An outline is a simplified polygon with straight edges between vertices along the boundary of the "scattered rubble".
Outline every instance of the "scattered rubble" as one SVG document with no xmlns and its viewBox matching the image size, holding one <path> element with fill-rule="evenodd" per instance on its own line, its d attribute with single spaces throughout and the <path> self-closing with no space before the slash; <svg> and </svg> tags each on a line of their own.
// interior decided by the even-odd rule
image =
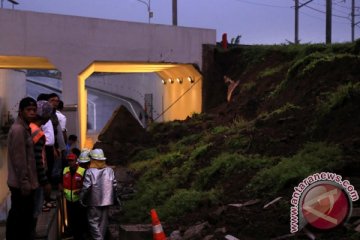
<svg viewBox="0 0 360 240">
<path fill-rule="evenodd" d="M 241 240 L 231 235 L 227 235 L 226 234 L 225 239 L 230 240 Z"/>
<path fill-rule="evenodd" d="M 265 204 L 263 208 L 265 209 L 269 207 L 271 205 L 277 202 L 283 198 L 281 197 L 277 197 L 277 198 L 266 204 Z"/>
<path fill-rule="evenodd" d="M 236 207 L 239 208 L 247 206 L 254 205 L 260 202 L 260 200 L 258 199 L 253 199 L 255 200 L 250 200 L 242 204 L 241 203 L 233 204 L 228 204 L 228 206 Z"/>
</svg>

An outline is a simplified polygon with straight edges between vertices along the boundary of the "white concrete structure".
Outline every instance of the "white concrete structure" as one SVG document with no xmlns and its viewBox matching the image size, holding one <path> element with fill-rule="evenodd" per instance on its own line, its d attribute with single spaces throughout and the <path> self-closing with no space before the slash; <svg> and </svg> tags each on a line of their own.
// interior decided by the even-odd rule
<svg viewBox="0 0 360 240">
<path fill-rule="evenodd" d="M 80 137 L 84 137 L 81 127 L 81 119 L 84 114 L 80 108 L 85 109 L 84 105 L 79 101 L 87 95 L 84 89 L 84 82 L 93 71 L 116 72 L 155 72 L 164 77 L 170 76 L 175 72 L 184 72 L 185 67 L 176 70 L 179 64 L 196 64 L 201 70 L 202 62 L 202 44 L 216 44 L 216 30 L 179 27 L 108 20 L 22 11 L 4 9 L 0 9 L 0 68 L 55 69 L 61 70 L 63 83 L 63 98 L 65 105 L 79 105 L 80 109 L 79 113 L 69 111 L 68 118 L 77 123 L 71 131 L 79 133 Z M 183 99 L 189 102 L 200 102 L 200 112 L 201 110 L 201 75 L 193 73 L 194 69 L 190 69 L 188 74 L 192 74 L 198 84 L 194 90 L 198 94 Z M 172 113 L 166 118 L 169 120 L 185 116 L 173 115 L 180 110 L 174 108 Z M 177 90 L 172 90 L 168 95 L 170 99 L 177 99 L 179 95 Z M 120 67 L 119 63 L 134 64 Z M 199 111 L 198 106 L 190 112 Z M 181 106 L 192 106 L 184 102 Z M 111 67 L 112 62 L 118 63 Z M 185 88 L 179 92 L 185 92 Z M 155 66 L 151 64 L 161 64 Z M 96 65 L 97 62 L 102 64 Z"/>
<path fill-rule="evenodd" d="M 26 96 L 26 90 L 24 82 L 25 77 L 25 73 L 21 71 L 7 70 L 0 70 L 0 111 L 1 115 L 0 122 L 0 126 L 5 125 L 8 121 L 10 116 L 15 119 L 18 113 L 18 103 L 20 99 Z"/>
<path fill-rule="evenodd" d="M 131 74 L 125 73 L 127 74 L 113 74 L 109 75 L 93 76 L 89 77 L 86 82 L 86 86 L 108 91 L 108 92 L 130 98 L 144 106 L 144 102 L 145 94 L 153 94 L 153 107 L 152 114 L 153 119 L 160 122 L 164 120 L 162 115 L 161 115 L 163 111 L 162 106 L 164 105 L 163 100 L 162 90 L 163 84 L 160 78 L 155 74 Z"/>
</svg>

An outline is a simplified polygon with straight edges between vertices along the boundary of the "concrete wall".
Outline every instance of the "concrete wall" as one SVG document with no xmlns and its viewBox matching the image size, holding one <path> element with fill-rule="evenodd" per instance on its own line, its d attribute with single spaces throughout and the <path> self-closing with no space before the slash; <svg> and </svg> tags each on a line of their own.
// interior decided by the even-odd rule
<svg viewBox="0 0 360 240">
<path fill-rule="evenodd" d="M 26 96 L 25 73 L 21 71 L 17 71 L 5 69 L 0 69 L 0 127 L 7 121 L 7 114 L 9 110 L 11 115 L 16 118 L 18 110 L 18 104 L 21 99 Z"/>
<path fill-rule="evenodd" d="M 202 110 L 205 112 L 217 106 L 222 103 L 226 102 L 227 85 L 225 84 L 223 78 L 226 71 L 218 66 L 223 66 L 215 62 L 216 46 L 212 45 L 203 45 L 203 56 L 204 60 L 202 68 L 203 77 L 207 81 L 203 81 L 202 96 L 203 106 Z"/>
<path fill-rule="evenodd" d="M 214 44 L 216 40 L 216 34 L 215 30 L 200 29 L 128 22 L 90 18 L 30 12 L 4 9 L 0 9 L 0 32 L 4 33 L 0 39 L 0 55 L 34 56 L 45 57 L 62 72 L 65 104 L 73 104 L 77 102 L 77 76 L 91 63 L 96 60 L 103 61 L 130 61 L 163 62 L 192 63 L 202 66 L 202 44 Z"/>
<path fill-rule="evenodd" d="M 6 69 L 0 69 L 0 128 L 7 122 L 7 116 L 8 110 L 12 117 L 16 119 L 18 112 L 18 106 L 19 102 L 22 98 L 26 96 L 25 72 Z M 9 190 L 7 186 L 7 175 L 8 177 L 7 168 L 7 156 L 6 135 L 2 134 L 2 129 L 0 129 L 0 221 L 4 221 L 7 217 L 7 213 L 10 207 L 9 198 Z"/>
<path fill-rule="evenodd" d="M 202 62 L 202 44 L 216 44 L 216 34 L 215 30 L 139 23 L 70 16 L 4 9 L 0 9 L 0 30 L 1 34 L 0 41 L 0 56 L 31 56 L 47 58 L 56 68 L 62 72 L 63 86 L 63 100 L 66 105 L 76 105 L 78 101 L 78 75 L 94 61 L 116 61 L 184 63 L 196 64 L 201 70 Z M 69 114 L 69 122 L 79 123 L 76 112 Z M 78 124 L 74 128 L 79 129 Z"/>
<path fill-rule="evenodd" d="M 10 195 L 9 190 L 7 184 L 8 169 L 7 164 L 7 148 L 6 137 L 0 135 L 0 222 L 6 220 L 8 211 L 10 207 L 9 196 Z"/>
<path fill-rule="evenodd" d="M 151 73 L 142 74 L 136 73 L 138 74 L 120 74 L 97 76 L 95 75 L 90 77 L 86 82 L 86 85 L 89 86 L 108 91 L 112 93 L 116 94 L 133 99 L 139 103 L 144 107 L 144 100 L 145 94 L 153 94 L 153 118 L 160 118 L 157 120 L 163 120 L 162 117 L 159 117 L 163 110 L 162 108 L 163 104 L 162 99 L 163 101 L 163 85 L 160 78 L 157 74 Z"/>
</svg>

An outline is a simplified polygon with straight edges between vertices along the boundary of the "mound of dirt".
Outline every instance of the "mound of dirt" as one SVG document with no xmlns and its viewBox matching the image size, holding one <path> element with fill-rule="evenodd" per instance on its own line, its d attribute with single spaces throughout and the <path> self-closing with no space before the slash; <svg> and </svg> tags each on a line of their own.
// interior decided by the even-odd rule
<svg viewBox="0 0 360 240">
<path fill-rule="evenodd" d="M 98 139 L 99 141 L 94 144 L 94 148 L 101 148 L 104 152 L 107 157 L 107 162 L 113 164 L 119 164 L 124 165 L 127 161 L 133 152 L 136 147 L 137 146 L 147 142 L 149 138 L 146 131 L 132 115 L 124 106 L 120 106 L 112 115 L 105 126 L 100 133 Z"/>
<path fill-rule="evenodd" d="M 302 67 L 289 78 L 289 72 L 297 60 L 281 52 L 271 52 L 264 56 L 259 64 L 253 64 L 245 69 L 242 59 L 243 51 L 239 50 L 231 52 L 223 53 L 228 60 L 225 65 L 223 58 L 218 61 L 221 65 L 216 67 L 223 70 L 220 75 L 230 76 L 234 80 L 240 80 L 239 87 L 233 96 L 231 102 L 225 102 L 207 112 L 212 116 L 211 121 L 207 121 L 208 125 L 213 126 L 228 125 L 240 118 L 253 123 L 253 127 L 240 133 L 247 135 L 251 140 L 246 153 L 278 157 L 287 157 L 293 155 L 301 149 L 305 143 L 319 141 L 338 144 L 344 152 L 344 169 L 337 173 L 348 179 L 350 176 L 356 189 L 360 189 L 358 174 L 360 170 L 359 138 L 360 124 L 360 102 L 358 91 L 349 92 L 343 99 L 324 114 L 319 117 L 319 108 L 331 98 L 340 89 L 350 84 L 355 85 L 360 82 L 360 58 L 356 55 L 341 57 L 335 57 L 331 60 L 318 63 L 312 69 L 305 71 Z M 265 210 L 261 207 L 273 199 L 263 199 L 256 205 L 243 208 L 238 210 L 227 207 L 220 215 L 212 216 L 218 211 L 219 207 L 205 207 L 185 216 L 183 221 L 179 220 L 180 225 L 189 226 L 189 218 L 195 222 L 207 221 L 213 224 L 214 228 L 226 227 L 227 231 L 242 239 L 266 239 L 275 238 L 289 233 L 289 213 L 284 214 L 284 206 L 288 206 L 296 182 L 286 190 L 279 193 L 283 199 L 270 208 Z M 244 185 L 249 182 L 255 173 L 250 172 L 246 174 L 235 174 L 222 184 L 224 191 L 223 201 L 227 203 L 232 202 L 245 202 L 253 198 L 249 193 L 240 190 L 239 185 Z M 350 229 L 341 228 L 329 233 L 318 233 L 323 239 L 346 239 Z M 264 70 L 278 68 L 276 73 L 269 75 L 260 75 Z M 290 236 L 284 239 L 308 239 L 302 232 L 296 236 Z M 215 147 L 211 155 L 215 156 L 222 151 Z M 186 125 L 191 129 L 191 118 Z M 356 208 L 359 203 L 353 203 Z M 224 81 L 221 77 L 217 81 Z M 197 132 L 195 128 L 190 131 Z"/>
<path fill-rule="evenodd" d="M 220 76 L 214 86 L 225 84 L 223 76 L 229 76 L 232 80 L 240 82 L 230 102 L 226 102 L 226 86 L 219 88 L 218 96 L 224 96 L 223 102 L 197 118 L 189 118 L 183 121 L 176 121 L 171 124 L 160 124 L 153 127 L 151 136 L 144 142 L 137 142 L 126 137 L 130 135 L 135 136 L 143 134 L 136 127 L 130 128 L 125 123 L 108 132 L 119 136 L 103 135 L 104 139 L 113 139 L 96 144 L 105 144 L 109 151 L 114 152 L 114 144 L 120 143 L 122 149 L 114 159 L 122 154 L 125 163 L 131 160 L 131 154 L 140 148 L 154 147 L 159 153 L 165 152 L 171 147 L 168 143 L 174 143 L 186 136 L 209 131 L 219 126 L 231 127 L 234 122 L 246 122 L 248 127 L 239 132 L 239 136 L 250 139 L 248 144 L 240 150 L 242 154 L 259 155 L 279 159 L 295 155 L 307 142 L 320 142 L 333 143 L 339 146 L 343 152 L 344 167 L 340 173 L 345 179 L 350 177 L 356 189 L 360 189 L 358 174 L 360 170 L 360 100 L 359 87 L 360 77 L 360 60 L 358 48 L 360 41 L 342 51 L 350 52 L 318 54 L 313 52 L 328 49 L 323 46 L 309 46 L 303 54 L 279 48 L 274 48 L 260 54 L 248 46 L 228 51 L 215 51 L 212 60 L 215 65 L 211 70 L 214 76 Z M 227 204 L 232 203 L 242 203 L 255 200 L 253 194 L 243 189 L 257 172 L 252 170 L 233 174 L 221 182 L 223 193 L 222 202 L 215 206 L 204 201 L 197 209 L 169 223 L 166 227 L 171 230 L 185 229 L 200 222 L 208 222 L 211 226 L 204 236 L 213 234 L 213 239 L 223 239 L 225 234 L 219 232 L 224 231 L 242 239 L 270 239 L 289 234 L 289 204 L 296 181 L 292 183 L 279 193 L 280 200 L 267 209 L 262 207 L 274 199 L 262 198 L 254 204 L 235 209 Z M 195 171 L 209 164 L 209 159 L 222 153 L 221 145 L 229 136 L 220 134 L 212 138 L 212 146 L 196 163 L 193 167 Z M 348 229 L 342 227 L 335 230 L 336 239 L 347 239 Z M 280 239 L 307 239 L 303 232 L 298 235 L 285 237 Z M 325 239 L 335 239 L 324 233 L 318 234 Z M 258 59 L 248 58 L 253 54 L 258 54 Z M 354 206 L 359 206 L 355 201 Z"/>
</svg>

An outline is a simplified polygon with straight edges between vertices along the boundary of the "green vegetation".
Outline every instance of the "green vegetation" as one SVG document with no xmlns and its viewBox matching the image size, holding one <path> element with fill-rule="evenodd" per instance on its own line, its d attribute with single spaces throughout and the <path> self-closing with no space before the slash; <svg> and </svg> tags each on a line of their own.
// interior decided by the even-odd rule
<svg viewBox="0 0 360 240">
<path fill-rule="evenodd" d="M 339 140 L 333 136 L 344 130 L 353 129 L 348 116 L 342 116 L 336 119 L 330 118 L 346 111 L 353 119 L 355 128 L 358 121 L 358 103 L 360 98 L 359 67 L 360 40 L 354 43 L 329 45 L 321 44 L 314 44 L 271 46 L 241 46 L 215 53 L 218 62 L 231 63 L 222 65 L 217 73 L 220 77 L 226 74 L 240 80 L 240 91 L 239 102 L 224 103 L 213 111 L 212 115 L 207 113 L 195 114 L 183 121 L 155 124 L 149 128 L 149 134 L 155 139 L 148 149 L 137 150 L 136 154 L 129 161 L 137 176 L 136 193 L 133 199 L 125 202 L 125 218 L 134 223 L 149 221 L 148 213 L 151 208 L 156 208 L 162 220 L 172 222 L 180 219 L 187 214 L 193 214 L 207 208 L 213 213 L 219 207 L 235 201 L 240 203 L 257 198 L 264 202 L 279 196 L 284 197 L 265 212 L 257 205 L 243 208 L 241 214 L 231 213 L 229 209 L 225 210 L 226 217 L 234 217 L 234 222 L 241 222 L 241 230 L 235 225 L 230 226 L 247 236 L 248 231 L 264 227 L 264 223 L 270 219 L 281 218 L 281 223 L 285 223 L 288 231 L 289 198 L 294 187 L 311 174 L 324 171 L 339 173 L 349 168 L 350 160 L 358 151 L 353 150 L 354 146 L 358 146 L 358 129 L 348 138 Z M 254 239 L 264 239 L 281 235 L 274 223 L 270 223 L 275 232 L 254 234 Z M 342 128 L 345 119 L 347 128 Z M 332 68 L 338 68 L 333 75 Z M 356 234 L 348 238 L 356 238 Z M 218 216 L 220 222 L 223 216 Z"/>
<path fill-rule="evenodd" d="M 224 144 L 230 153 L 231 152 L 236 152 L 240 151 L 248 146 L 250 141 L 249 137 L 235 134 L 230 136 L 225 140 Z"/>
<path fill-rule="evenodd" d="M 131 166 L 135 171 L 143 173 L 137 184 L 138 191 L 134 199 L 125 204 L 127 218 L 133 222 L 145 221 L 147 217 L 147 211 L 152 208 L 158 208 L 163 220 L 171 220 L 174 216 L 178 217 L 196 208 L 203 202 L 211 204 L 221 201 L 222 182 L 234 175 L 246 175 L 250 173 L 256 173 L 246 188 L 256 195 L 266 195 L 275 196 L 277 192 L 285 188 L 291 188 L 304 178 L 313 173 L 323 171 L 335 171 L 342 166 L 341 157 L 341 149 L 337 146 L 320 142 L 306 144 L 303 149 L 293 156 L 286 158 L 275 158 L 258 155 L 245 155 L 233 152 L 225 152 L 211 159 L 201 167 L 197 166 L 198 161 L 207 153 L 212 144 L 200 145 L 194 149 L 190 147 L 183 152 L 171 152 L 160 155 L 151 160 L 134 162 Z"/>
<path fill-rule="evenodd" d="M 241 85 L 241 89 L 240 92 L 243 93 L 247 91 L 252 91 L 250 90 L 255 89 L 256 85 L 256 83 L 252 81 L 251 82 L 245 83 Z"/>
<path fill-rule="evenodd" d="M 317 108 L 318 115 L 316 116 L 320 119 L 330 112 L 334 109 L 338 107 L 343 105 L 345 101 L 356 95 L 360 95 L 360 82 L 355 83 L 349 82 L 349 83 L 339 86 L 334 92 L 330 93 L 328 93 L 328 95 L 325 100 L 320 103 Z"/>
<path fill-rule="evenodd" d="M 199 207 L 203 203 L 207 203 L 214 204 L 218 202 L 219 192 L 213 190 L 206 192 L 198 191 L 190 189 L 191 190 L 185 189 L 179 189 L 167 200 L 166 200 L 163 206 L 159 208 L 159 213 L 160 217 L 170 220 L 176 219 L 178 216 L 182 216 L 185 213 L 193 210 Z"/>
<path fill-rule="evenodd" d="M 229 127 L 225 126 L 217 126 L 211 130 L 211 133 L 214 134 L 221 134 L 226 132 L 229 131 Z"/>
<path fill-rule="evenodd" d="M 327 171 L 333 172 L 341 168 L 342 164 L 341 157 L 342 153 L 339 147 L 335 145 L 331 145 L 320 142 L 318 143 L 307 143 L 300 152 L 293 156 L 288 158 L 284 158 L 277 164 L 271 167 L 262 169 L 257 173 L 248 186 L 248 188 L 256 193 L 274 195 L 285 187 L 295 186 L 303 179 L 311 174 L 318 172 Z"/>
<path fill-rule="evenodd" d="M 203 190 L 215 186 L 220 181 L 227 178 L 235 172 L 238 174 L 244 173 L 250 170 L 258 169 L 266 166 L 272 163 L 272 160 L 268 158 L 262 158 L 258 156 L 245 156 L 240 154 L 234 153 L 224 153 L 214 159 L 209 166 L 204 168 L 199 171 L 194 181 L 193 185 L 196 189 Z"/>
<path fill-rule="evenodd" d="M 286 67 L 287 67 L 287 64 L 282 64 L 284 65 L 280 65 L 273 67 L 267 68 L 258 74 L 258 79 L 268 77 L 278 73 L 279 72 Z"/>
<path fill-rule="evenodd" d="M 278 115 L 279 115 L 292 110 L 297 110 L 302 108 L 299 106 L 297 106 L 291 103 L 287 102 L 286 104 L 279 108 L 269 113 L 263 113 L 259 114 L 258 119 L 265 120 L 270 119 L 275 116 Z"/>
<path fill-rule="evenodd" d="M 335 67 L 339 62 L 344 60 L 346 61 L 350 60 L 355 61 L 359 61 L 359 55 L 358 57 L 360 46 L 360 39 L 354 43 L 348 44 L 334 44 L 330 45 L 318 44 L 291 45 L 283 48 L 281 51 L 286 52 L 287 54 L 292 56 L 292 60 L 288 62 L 291 63 L 289 68 L 287 74 L 286 78 L 270 93 L 270 97 L 276 97 L 282 90 L 286 89 L 287 84 L 301 80 L 302 77 L 306 77 L 317 69 L 323 66 L 327 66 L 327 68 L 333 66 Z"/>
<path fill-rule="evenodd" d="M 187 196 L 185 200 L 195 196 L 194 202 L 196 199 L 203 200 L 214 200 L 214 194 L 209 194 L 201 192 L 192 191 L 184 192 L 179 190 L 186 186 L 194 170 L 197 160 L 205 154 L 212 145 L 213 144 L 200 144 L 192 150 L 190 146 L 182 152 L 177 151 L 160 154 L 156 157 L 154 159 L 135 162 L 129 166 L 136 172 L 142 175 L 137 184 L 138 191 L 134 199 L 125 204 L 126 212 L 126 217 L 131 221 L 144 221 L 147 217 L 147 211 L 152 208 L 157 207 L 161 208 L 165 219 L 175 211 L 170 203 L 177 203 L 178 207 L 177 212 L 185 212 L 194 206 L 185 202 L 181 203 L 178 196 Z M 165 202 L 170 201 L 169 204 Z"/>
<path fill-rule="evenodd" d="M 233 121 L 230 128 L 235 129 L 243 129 L 250 126 L 251 125 L 249 121 L 246 120 L 242 117 L 236 117 Z"/>
<path fill-rule="evenodd" d="M 139 161 L 153 159 L 158 153 L 156 148 L 146 148 L 148 149 L 143 149 L 136 153 L 136 154 L 132 159 L 132 161 Z"/>
</svg>

